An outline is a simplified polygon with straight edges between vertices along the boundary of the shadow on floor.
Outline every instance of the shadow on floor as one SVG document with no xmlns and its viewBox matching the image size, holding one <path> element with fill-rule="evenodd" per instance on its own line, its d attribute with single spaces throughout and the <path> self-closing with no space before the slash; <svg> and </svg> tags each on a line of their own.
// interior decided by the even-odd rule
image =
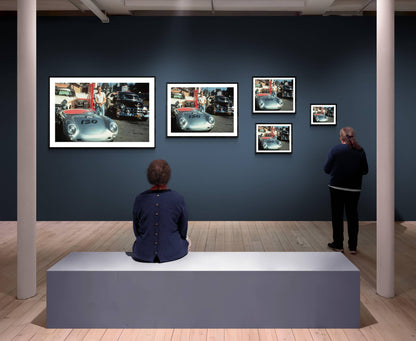
<svg viewBox="0 0 416 341">
<path fill-rule="evenodd" d="M 360 328 L 368 327 L 369 326 L 378 323 L 378 321 L 374 318 L 370 312 L 361 301 L 360 303 Z"/>
<path fill-rule="evenodd" d="M 375 319 L 364 305 L 364 304 L 360 302 L 360 328 L 368 327 L 369 326 L 378 323 L 376 319 Z M 46 307 L 43 311 L 30 322 L 40 327 L 46 328 Z"/>
<path fill-rule="evenodd" d="M 31 322 L 31 323 L 36 325 L 40 327 L 46 328 L 46 308 L 42 310 L 40 314 L 35 317 Z"/>
</svg>

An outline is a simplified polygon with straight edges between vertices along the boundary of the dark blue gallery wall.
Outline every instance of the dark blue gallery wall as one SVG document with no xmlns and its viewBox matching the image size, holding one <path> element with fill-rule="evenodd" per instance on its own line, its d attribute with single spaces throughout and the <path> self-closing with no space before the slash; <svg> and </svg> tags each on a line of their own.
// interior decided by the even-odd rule
<svg viewBox="0 0 416 341">
<path fill-rule="evenodd" d="M 416 39 L 416 21 L 414 17 L 412 18 L 396 18 L 395 77 L 395 187 L 396 220 L 416 220 L 416 203 L 415 199 L 416 187 L 416 141 L 415 137 L 416 117 L 415 101 L 416 87 L 415 83 L 416 77 Z"/>
<path fill-rule="evenodd" d="M 95 18 L 40 18 L 38 28 L 38 220 L 130 220 L 132 203 L 136 194 L 148 187 L 145 177 L 145 171 L 150 161 L 157 158 L 167 159 L 174 170 L 170 186 L 185 195 L 191 220 L 326 220 L 330 219 L 327 187 L 328 177 L 321 171 L 329 148 L 336 143 L 339 128 L 346 125 L 355 126 L 360 141 L 367 149 L 371 172 L 366 179 L 361 204 L 362 219 L 375 219 L 375 21 L 371 18 L 333 18 L 195 17 L 118 17 L 105 26 Z M 156 76 L 156 149 L 48 149 L 48 76 L 80 76 Z M 166 138 L 166 82 L 239 82 L 239 138 Z M 297 76 L 297 114 L 253 115 L 251 99 L 252 76 Z M 293 155 L 258 155 L 254 153 L 255 123 L 293 122 L 294 136 Z M 311 127 L 309 123 L 309 104 L 319 102 L 338 103 L 338 127 Z"/>
<path fill-rule="evenodd" d="M 1 158 L 0 165 L 0 221 L 8 220 L 12 221 L 16 220 L 17 212 L 17 147 L 16 143 L 17 139 L 17 96 L 16 92 L 17 84 L 17 76 L 16 72 L 17 64 L 17 44 L 16 40 L 17 34 L 17 30 L 16 19 L 11 17 L 1 17 L 0 22 L 0 44 L 1 48 L 0 57 L 0 110 L 1 116 L 0 151 Z M 34 106 L 34 114 L 36 109 Z"/>
<path fill-rule="evenodd" d="M 192 220 L 330 220 L 327 184 L 328 178 L 321 170 L 330 146 L 336 144 L 339 127 L 350 125 L 355 128 L 360 142 L 366 149 L 371 172 L 365 178 L 360 205 L 361 219 L 375 220 L 376 113 L 375 102 L 375 19 L 367 17 L 342 18 L 338 17 L 198 17 L 112 17 L 109 25 L 102 24 L 95 18 L 50 18 L 40 17 L 38 21 L 38 220 L 129 220 L 134 195 L 147 188 L 145 172 L 150 160 L 163 158 L 169 161 L 173 169 L 170 187 L 184 194 Z M 48 149 L 48 76 L 156 76 L 156 149 Z M 239 82 L 239 138 L 166 138 L 166 82 Z M 416 53 L 414 38 L 416 24 L 413 18 L 396 18 L 397 25 L 396 62 L 396 144 L 396 208 L 399 219 L 416 220 L 412 204 L 416 184 L 413 179 L 415 164 L 411 131 L 416 122 L 412 101 Z M 252 76 L 297 76 L 297 114 L 253 115 L 251 111 L 251 90 Z M 254 153 L 255 123 L 293 123 L 294 133 L 293 155 L 259 155 Z M 2 203 L 13 199 L 11 208 L 0 207 L 0 219 L 15 220 L 16 150 L 16 120 L 14 115 L 7 123 L 5 142 L 2 146 L 6 161 L 0 170 L 6 191 L 0 193 Z M 319 102 L 338 103 L 338 125 L 334 127 L 310 127 L 309 122 L 309 104 Z M 4 107 L 15 109 L 15 92 L 4 84 L 15 84 L 15 42 L 4 37 L 11 51 L 0 55 L 3 74 L 7 75 L 2 85 L 6 89 Z M 3 31 L 15 33 L 15 22 L 2 20 Z"/>
</svg>

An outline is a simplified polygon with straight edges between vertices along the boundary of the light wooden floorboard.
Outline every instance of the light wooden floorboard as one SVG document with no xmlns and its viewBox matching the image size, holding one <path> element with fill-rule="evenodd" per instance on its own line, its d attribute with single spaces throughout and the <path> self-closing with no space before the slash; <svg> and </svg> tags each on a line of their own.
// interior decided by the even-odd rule
<svg viewBox="0 0 416 341">
<path fill-rule="evenodd" d="M 376 292 L 376 226 L 374 222 L 360 222 L 358 255 L 344 254 L 360 269 L 361 305 L 361 329 L 46 329 L 46 270 L 69 253 L 75 251 L 130 251 L 134 238 L 131 222 L 121 222 L 38 222 L 37 227 L 37 295 L 27 300 L 16 300 L 16 222 L 0 222 L 0 340 L 88 340 L 152 340 L 156 341 L 181 340 L 225 340 L 330 341 L 416 341 L 416 222 L 408 222 L 396 223 L 396 297 L 392 299 L 381 298 Z M 326 245 L 331 239 L 332 232 L 330 222 L 304 221 L 288 222 L 266 221 L 194 221 L 189 223 L 189 236 L 192 241 L 192 251 L 232 251 L 236 252 L 249 251 L 329 251 Z"/>
</svg>

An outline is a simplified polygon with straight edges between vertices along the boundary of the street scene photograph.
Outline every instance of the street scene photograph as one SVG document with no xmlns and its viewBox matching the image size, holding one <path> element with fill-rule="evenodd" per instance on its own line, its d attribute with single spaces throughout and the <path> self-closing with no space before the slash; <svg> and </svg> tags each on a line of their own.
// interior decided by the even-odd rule
<svg viewBox="0 0 416 341">
<path fill-rule="evenodd" d="M 337 116 L 336 108 L 336 104 L 311 104 L 311 111 L 310 109 L 311 115 L 311 125 L 336 125 L 336 114 Z"/>
<path fill-rule="evenodd" d="M 287 77 L 283 78 L 279 77 L 253 77 L 253 113 L 295 113 L 296 88 L 295 77 Z"/>
<path fill-rule="evenodd" d="M 292 124 L 271 124 L 261 123 L 256 125 L 256 153 L 292 153 Z"/>
<path fill-rule="evenodd" d="M 80 78 L 54 78 L 50 77 L 50 147 L 154 147 L 154 78 L 96 78 L 92 79 Z"/>
<path fill-rule="evenodd" d="M 186 137 L 197 136 L 237 136 L 238 113 L 237 104 L 237 83 L 221 84 L 188 84 L 176 83 L 174 84 L 167 84 L 167 136 L 182 136 Z"/>
</svg>

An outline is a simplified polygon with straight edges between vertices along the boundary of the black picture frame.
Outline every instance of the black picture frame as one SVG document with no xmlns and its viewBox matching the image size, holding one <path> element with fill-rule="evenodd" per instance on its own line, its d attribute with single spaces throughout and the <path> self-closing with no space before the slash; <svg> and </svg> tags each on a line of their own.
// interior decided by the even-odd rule
<svg viewBox="0 0 416 341">
<path fill-rule="evenodd" d="M 266 154 L 270 153 L 285 154 L 289 154 L 293 153 L 293 123 L 257 123 L 255 126 L 255 150 L 256 154 Z"/>
<path fill-rule="evenodd" d="M 238 83 L 234 82 L 169 82 L 166 84 L 167 122 L 167 137 L 238 137 L 238 121 L 239 117 L 238 108 Z M 205 108 L 199 101 L 201 91 L 205 99 Z"/>
<path fill-rule="evenodd" d="M 137 77 L 82 77 L 49 76 L 49 148 L 155 148 L 156 124 L 155 91 L 155 76 Z M 96 104 L 94 100 L 98 86 L 101 86 L 106 98 L 103 112 L 96 111 Z M 108 128 L 112 121 L 117 125 L 117 130 L 100 132 L 101 123 Z M 120 93 L 131 94 L 131 99 L 126 98 L 131 105 L 125 103 L 118 95 Z M 69 134 L 68 126 L 72 123 L 71 129 L 75 134 Z M 122 108 L 115 111 L 116 106 Z M 94 129 L 99 132 L 94 134 Z M 110 99 L 115 99 L 112 103 Z"/>
<path fill-rule="evenodd" d="M 337 126 L 337 104 L 310 104 L 310 126 Z"/>
<path fill-rule="evenodd" d="M 252 110 L 253 114 L 296 114 L 296 91 L 297 85 L 295 76 L 252 76 Z"/>
</svg>

